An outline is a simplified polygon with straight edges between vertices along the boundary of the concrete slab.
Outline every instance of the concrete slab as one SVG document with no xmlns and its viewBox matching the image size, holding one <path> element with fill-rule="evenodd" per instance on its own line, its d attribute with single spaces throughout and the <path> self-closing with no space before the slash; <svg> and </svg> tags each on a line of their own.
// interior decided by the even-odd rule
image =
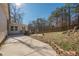
<svg viewBox="0 0 79 59">
<path fill-rule="evenodd" d="M 56 50 L 52 49 L 52 47 L 47 44 L 32 38 L 28 36 L 9 36 L 7 40 L 2 47 L 1 46 L 0 53 L 1 53 L 5 56 L 57 56 L 58 54 L 54 51 Z"/>
</svg>

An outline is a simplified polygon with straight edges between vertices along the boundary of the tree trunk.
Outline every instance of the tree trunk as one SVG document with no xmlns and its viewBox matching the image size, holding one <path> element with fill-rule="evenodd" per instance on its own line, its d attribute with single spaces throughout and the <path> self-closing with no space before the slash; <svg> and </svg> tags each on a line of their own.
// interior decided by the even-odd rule
<svg viewBox="0 0 79 59">
<path fill-rule="evenodd" d="M 56 25 L 58 29 L 58 16 L 57 18 Z M 59 30 L 57 29 L 56 29 L 57 31 Z"/>
<path fill-rule="evenodd" d="M 63 14 L 62 16 L 62 31 L 63 29 Z"/>
<path fill-rule="evenodd" d="M 68 29 L 70 29 L 71 19 L 70 8 L 69 6 L 68 10 L 69 16 L 68 22 L 69 21 L 68 25 Z"/>
<path fill-rule="evenodd" d="M 79 25 L 79 14 L 78 16 L 78 27 Z"/>
</svg>

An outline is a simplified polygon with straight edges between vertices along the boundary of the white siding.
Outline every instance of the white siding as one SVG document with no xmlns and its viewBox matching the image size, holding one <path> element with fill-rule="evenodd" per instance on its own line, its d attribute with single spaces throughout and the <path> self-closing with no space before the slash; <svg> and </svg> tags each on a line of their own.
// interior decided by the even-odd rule
<svg viewBox="0 0 79 59">
<path fill-rule="evenodd" d="M 0 5 L 0 44 L 1 42 L 5 37 L 7 33 L 7 20 L 3 10 Z"/>
</svg>

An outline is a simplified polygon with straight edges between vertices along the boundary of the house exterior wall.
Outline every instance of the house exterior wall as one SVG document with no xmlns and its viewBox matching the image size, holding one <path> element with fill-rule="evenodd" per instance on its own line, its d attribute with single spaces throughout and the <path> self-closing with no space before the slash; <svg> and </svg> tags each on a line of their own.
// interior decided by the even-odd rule
<svg viewBox="0 0 79 59">
<path fill-rule="evenodd" d="M 11 22 L 9 26 L 9 34 L 17 34 L 21 33 L 22 27 L 20 24 L 14 23 Z M 18 31 L 14 30 L 14 27 L 12 32 L 11 30 L 11 26 L 13 26 L 13 27 L 17 26 L 17 30 Z"/>
<path fill-rule="evenodd" d="M 0 4 L 0 44 L 6 36 L 7 34 L 7 26 L 8 14 L 8 4 Z"/>
<path fill-rule="evenodd" d="M 14 22 L 11 18 L 11 21 L 9 25 L 9 34 L 20 34 L 25 33 L 23 32 L 28 30 L 26 25 L 19 23 Z M 15 27 L 16 25 L 18 29 L 17 30 L 16 32 Z M 11 30 L 11 26 L 13 26 L 13 30 Z"/>
</svg>

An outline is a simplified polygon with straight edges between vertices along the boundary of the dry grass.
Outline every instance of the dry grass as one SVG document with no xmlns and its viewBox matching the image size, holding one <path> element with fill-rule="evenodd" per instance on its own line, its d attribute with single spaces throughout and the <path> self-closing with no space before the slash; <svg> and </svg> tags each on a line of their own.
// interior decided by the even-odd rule
<svg viewBox="0 0 79 59">
<path fill-rule="evenodd" d="M 47 43 L 51 44 L 51 42 L 53 42 L 59 46 L 61 48 L 66 51 L 77 51 L 78 53 L 79 49 L 79 32 L 77 32 L 73 33 L 73 32 L 63 34 L 65 33 L 62 32 L 53 32 L 49 33 L 45 33 L 44 36 L 32 36 L 32 37 Z M 68 35 L 69 33 L 69 37 Z"/>
</svg>

